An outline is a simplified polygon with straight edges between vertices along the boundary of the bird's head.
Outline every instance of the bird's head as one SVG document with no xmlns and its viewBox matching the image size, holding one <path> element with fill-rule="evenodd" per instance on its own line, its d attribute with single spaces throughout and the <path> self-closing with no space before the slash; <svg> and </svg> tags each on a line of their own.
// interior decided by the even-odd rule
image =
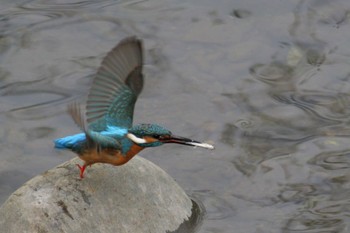
<svg viewBox="0 0 350 233">
<path fill-rule="evenodd" d="M 175 143 L 180 144 L 197 147 L 201 147 L 209 149 L 215 149 L 212 145 L 206 143 L 202 143 L 194 140 L 178 136 L 173 135 L 170 131 L 158 125 L 154 124 L 141 124 L 135 126 L 128 130 L 127 137 L 135 143 L 143 147 L 153 147 L 162 145 L 165 143 Z"/>
</svg>

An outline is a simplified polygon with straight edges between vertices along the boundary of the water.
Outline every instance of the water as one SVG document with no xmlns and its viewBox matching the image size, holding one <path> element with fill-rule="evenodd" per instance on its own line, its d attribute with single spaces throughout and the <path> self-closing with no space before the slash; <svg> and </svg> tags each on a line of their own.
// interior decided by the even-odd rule
<svg viewBox="0 0 350 233">
<path fill-rule="evenodd" d="M 154 122 L 168 127 L 176 134 L 215 144 L 217 150 L 211 151 L 171 145 L 143 151 L 141 155 L 163 168 L 196 200 L 206 209 L 198 232 L 258 233 L 265 232 L 349 232 L 350 192 L 350 149 L 348 141 L 350 134 L 349 120 L 350 110 L 350 45 L 350 4 L 347 0 L 331 1 L 320 0 L 298 1 L 260 0 L 250 1 L 207 0 L 179 1 L 139 0 L 135 1 L 3 1 L 0 8 L 0 93 L 1 97 L 0 118 L 0 203 L 4 202 L 11 193 L 32 177 L 73 157 L 70 152 L 53 150 L 52 139 L 79 131 L 65 111 L 66 105 L 75 99 L 83 99 L 89 87 L 89 82 L 106 52 L 125 36 L 136 35 L 145 39 L 145 87 L 136 105 L 135 123 Z"/>
</svg>

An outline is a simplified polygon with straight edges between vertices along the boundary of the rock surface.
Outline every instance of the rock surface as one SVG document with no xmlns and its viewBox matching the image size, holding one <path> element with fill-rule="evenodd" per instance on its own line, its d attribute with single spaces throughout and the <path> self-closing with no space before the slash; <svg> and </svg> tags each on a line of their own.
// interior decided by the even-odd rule
<svg viewBox="0 0 350 233">
<path fill-rule="evenodd" d="M 118 167 L 102 164 L 97 164 L 87 168 L 84 179 L 79 179 L 79 171 L 75 164 L 82 162 L 77 158 L 73 159 L 34 178 L 26 183 L 11 195 L 7 201 L 0 207 L 0 226 L 1 232 L 42 232 L 48 232 L 52 233 L 59 232 L 82 232 L 87 233 L 91 232 L 118 233 L 130 232 L 135 233 L 162 233 L 175 231 L 191 214 L 192 202 L 185 193 L 169 175 L 152 163 L 136 155 L 129 163 Z"/>
</svg>

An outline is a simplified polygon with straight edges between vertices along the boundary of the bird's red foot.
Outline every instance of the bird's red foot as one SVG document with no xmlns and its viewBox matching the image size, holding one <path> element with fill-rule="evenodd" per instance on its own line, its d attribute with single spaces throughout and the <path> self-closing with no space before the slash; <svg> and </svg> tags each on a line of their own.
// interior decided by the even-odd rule
<svg viewBox="0 0 350 233">
<path fill-rule="evenodd" d="M 85 163 L 83 166 L 81 166 L 78 164 L 76 164 L 80 170 L 80 178 L 83 179 L 84 177 L 84 172 L 86 168 L 86 167 Z"/>
</svg>

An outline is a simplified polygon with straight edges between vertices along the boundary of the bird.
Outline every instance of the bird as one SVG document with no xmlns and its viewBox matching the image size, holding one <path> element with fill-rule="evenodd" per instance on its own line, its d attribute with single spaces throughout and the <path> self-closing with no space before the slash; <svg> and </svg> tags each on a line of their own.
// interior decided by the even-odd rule
<svg viewBox="0 0 350 233">
<path fill-rule="evenodd" d="M 80 159 L 84 161 L 83 165 L 76 164 L 80 170 L 80 179 L 84 178 L 84 174 L 86 167 L 98 163 L 105 163 L 117 166 L 122 165 L 126 163 L 142 150 L 146 148 L 159 146 L 169 143 L 175 143 L 195 147 L 200 147 L 208 149 L 215 149 L 212 145 L 187 138 L 175 135 L 169 130 L 157 124 L 149 124 L 145 123 L 141 124 L 133 125 L 133 121 L 134 107 L 137 99 L 143 88 L 144 76 L 142 72 L 143 68 L 143 41 L 134 35 L 123 39 L 103 58 L 101 64 L 92 80 L 92 84 L 88 93 L 86 102 L 83 109 L 81 104 L 74 102 L 68 105 L 67 111 L 77 126 L 81 129 L 82 133 L 72 135 L 60 138 L 54 140 L 55 148 L 70 150 L 77 154 Z"/>
</svg>

